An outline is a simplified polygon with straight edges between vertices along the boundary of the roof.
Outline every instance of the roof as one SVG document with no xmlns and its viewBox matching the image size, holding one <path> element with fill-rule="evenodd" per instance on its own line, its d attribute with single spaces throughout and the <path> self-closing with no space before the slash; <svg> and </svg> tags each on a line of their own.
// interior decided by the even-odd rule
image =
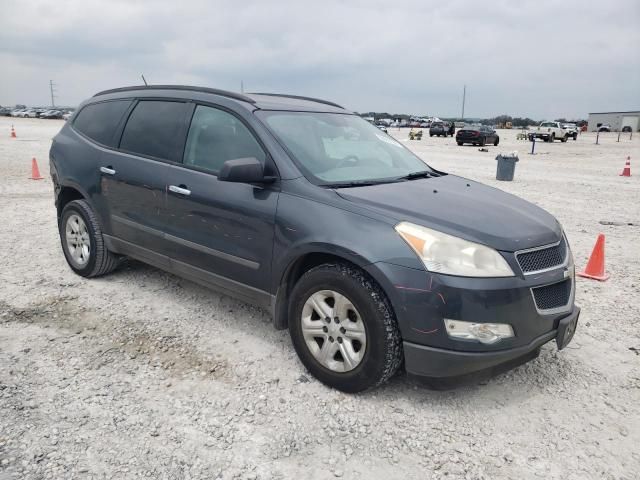
<svg viewBox="0 0 640 480">
<path fill-rule="evenodd" d="M 142 91 L 146 92 L 160 90 L 168 91 L 191 92 L 202 94 L 210 94 L 220 96 L 250 105 L 255 108 L 268 110 L 311 111 L 336 112 L 345 113 L 347 112 L 343 107 L 330 101 L 309 97 L 294 95 L 271 93 L 250 93 L 244 94 L 212 88 L 195 86 L 181 85 L 139 85 L 135 86 L 123 87 L 101 91 L 95 94 L 93 98 L 105 95 L 110 95 L 120 93 L 132 93 L 138 91 Z"/>
<path fill-rule="evenodd" d="M 640 110 L 635 110 L 637 111 L 620 111 L 614 112 L 616 111 L 608 112 L 591 112 L 587 114 L 589 115 L 593 115 L 612 114 L 635 114 L 640 115 Z"/>
</svg>

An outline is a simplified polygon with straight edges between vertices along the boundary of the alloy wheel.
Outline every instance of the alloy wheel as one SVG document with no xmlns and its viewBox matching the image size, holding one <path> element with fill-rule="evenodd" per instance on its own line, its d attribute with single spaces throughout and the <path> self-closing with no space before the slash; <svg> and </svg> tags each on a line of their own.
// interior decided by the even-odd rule
<svg viewBox="0 0 640 480">
<path fill-rule="evenodd" d="M 91 244 L 90 235 L 85 222 L 80 216 L 74 213 L 70 215 L 67 219 L 65 227 L 66 243 L 67 251 L 72 262 L 78 268 L 82 268 L 86 266 L 90 258 Z"/>
<path fill-rule="evenodd" d="M 313 293 L 304 304 L 300 321 L 303 336 L 308 349 L 315 359 L 324 367 L 336 372 L 347 372 L 356 368 L 362 361 L 366 348 L 367 337 L 364 322 L 352 302 L 345 296 L 333 290 L 323 290 Z"/>
</svg>

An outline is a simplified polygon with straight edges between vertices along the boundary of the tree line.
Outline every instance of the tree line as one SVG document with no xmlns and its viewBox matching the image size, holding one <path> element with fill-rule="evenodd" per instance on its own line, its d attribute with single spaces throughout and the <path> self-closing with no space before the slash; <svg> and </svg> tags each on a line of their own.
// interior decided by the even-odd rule
<svg viewBox="0 0 640 480">
<path fill-rule="evenodd" d="M 458 122 L 465 121 L 469 123 L 479 123 L 483 125 L 495 125 L 504 124 L 511 122 L 514 128 L 531 126 L 540 124 L 542 120 L 535 120 L 528 117 L 514 117 L 504 114 L 495 117 L 482 119 L 474 118 L 468 118 L 464 120 L 458 117 L 444 118 L 440 117 L 442 120 Z M 396 120 L 408 120 L 412 117 L 427 117 L 427 115 L 423 116 L 382 112 L 367 112 L 358 114 L 363 117 L 372 117 L 376 120 L 390 118 Z M 574 123 L 579 126 L 586 125 L 587 121 L 583 119 L 573 119 L 569 120 L 565 118 L 559 118 L 553 120 L 562 123 Z"/>
</svg>

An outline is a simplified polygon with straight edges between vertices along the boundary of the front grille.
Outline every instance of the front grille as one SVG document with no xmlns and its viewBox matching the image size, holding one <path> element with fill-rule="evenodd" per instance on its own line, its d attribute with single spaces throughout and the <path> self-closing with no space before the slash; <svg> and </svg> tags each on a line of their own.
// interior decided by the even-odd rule
<svg viewBox="0 0 640 480">
<path fill-rule="evenodd" d="M 569 302 L 571 294 L 572 282 L 571 278 L 557 283 L 541 287 L 533 288 L 532 291 L 536 305 L 539 310 L 547 310 L 554 309 L 566 306 Z"/>
<path fill-rule="evenodd" d="M 566 258 L 567 248 L 564 237 L 559 244 L 545 248 L 519 253 L 516 254 L 517 260 L 523 273 L 529 273 L 549 269 L 563 264 Z"/>
</svg>

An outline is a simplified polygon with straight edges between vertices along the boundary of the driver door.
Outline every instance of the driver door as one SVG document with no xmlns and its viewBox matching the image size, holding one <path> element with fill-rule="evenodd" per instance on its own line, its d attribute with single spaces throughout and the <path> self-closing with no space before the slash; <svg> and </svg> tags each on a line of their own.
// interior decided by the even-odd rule
<svg viewBox="0 0 640 480">
<path fill-rule="evenodd" d="M 182 165 L 171 165 L 167 177 L 167 221 L 165 227 L 166 237 L 173 245 L 171 255 L 173 268 L 181 273 L 234 292 L 254 303 L 268 303 L 268 296 L 276 209 L 279 190 L 278 183 L 256 186 L 249 184 L 219 181 L 217 175 L 225 161 L 253 156 L 265 164 L 265 171 L 274 174 L 268 155 L 247 125 L 232 113 L 210 106 L 196 105 L 188 132 Z"/>
</svg>

